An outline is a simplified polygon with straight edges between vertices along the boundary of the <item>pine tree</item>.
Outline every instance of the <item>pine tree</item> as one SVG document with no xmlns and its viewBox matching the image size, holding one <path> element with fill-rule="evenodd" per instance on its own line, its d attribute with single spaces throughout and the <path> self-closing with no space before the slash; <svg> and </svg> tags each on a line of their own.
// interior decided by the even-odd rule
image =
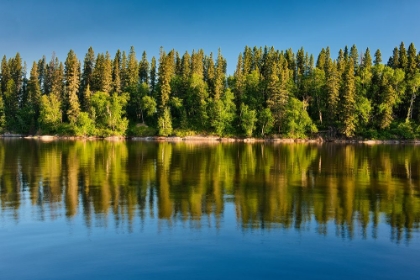
<svg viewBox="0 0 420 280">
<path fill-rule="evenodd" d="M 281 82 L 285 79 L 280 79 L 278 73 L 279 72 L 278 65 L 274 64 L 272 68 L 272 71 L 267 82 L 267 94 L 268 96 L 267 105 L 270 109 L 274 118 L 274 122 L 278 129 L 279 134 L 281 131 L 281 126 L 285 112 L 289 96 L 284 84 Z M 282 76 L 284 76 L 284 71 L 281 72 Z"/>
<path fill-rule="evenodd" d="M 362 67 L 366 69 L 370 69 L 372 66 L 372 59 L 369 48 L 367 48 L 363 57 L 362 63 Z"/>
<path fill-rule="evenodd" d="M 343 124 L 342 133 L 347 137 L 353 137 L 356 129 L 357 121 L 355 113 L 356 111 L 356 93 L 354 71 L 354 63 L 352 58 L 350 58 L 346 65 L 345 71 L 343 75 L 342 96 L 343 105 L 342 106 L 342 120 Z"/>
<path fill-rule="evenodd" d="M 25 106 L 27 106 L 30 115 L 29 117 L 31 122 L 31 126 L 33 130 L 35 127 L 35 123 L 39 116 L 39 114 L 41 98 L 42 93 L 41 92 L 41 87 L 40 87 L 38 74 L 39 72 L 37 63 L 34 62 L 30 73 L 30 78 L 28 84 L 28 97 Z"/>
<path fill-rule="evenodd" d="M 113 86 L 112 81 L 112 61 L 110 55 L 107 50 L 104 59 L 103 66 L 103 70 L 101 84 L 101 91 L 111 93 L 112 91 Z"/>
<path fill-rule="evenodd" d="M 139 73 L 138 62 L 137 60 L 135 51 L 133 46 L 131 46 L 130 51 L 128 57 L 127 69 L 126 72 L 127 78 L 125 87 L 135 87 L 138 85 L 139 79 Z"/>
<path fill-rule="evenodd" d="M 404 69 L 404 71 L 407 67 L 408 62 L 407 53 L 403 42 L 401 42 L 399 50 L 399 59 L 398 68 Z"/>
<path fill-rule="evenodd" d="M 46 58 L 44 55 L 43 58 L 39 60 L 37 65 L 38 71 L 38 73 L 39 85 L 42 93 L 44 93 L 43 90 L 43 85 L 45 81 L 47 72 L 46 68 L 47 66 L 46 62 Z"/>
<path fill-rule="evenodd" d="M 155 95 L 156 84 L 157 70 L 156 62 L 156 58 L 153 56 L 151 60 L 150 75 L 150 88 L 152 95 Z"/>
<path fill-rule="evenodd" d="M 11 79 L 11 76 L 8 62 L 6 56 L 4 55 L 2 59 L 1 66 L 1 91 L 2 93 L 6 92 L 7 86 L 8 81 Z"/>
<path fill-rule="evenodd" d="M 337 119 L 338 115 L 338 109 L 340 96 L 340 75 L 338 71 L 336 63 L 331 61 L 327 63 L 326 80 L 326 84 L 327 106 L 327 111 L 328 115 L 327 119 L 330 125 L 333 125 Z"/>
<path fill-rule="evenodd" d="M 242 70 L 243 68 L 243 74 L 246 75 L 250 73 L 251 71 L 253 58 L 252 55 L 252 51 L 250 47 L 246 46 L 245 45 L 245 49 L 243 55 L 243 65 Z"/>
<path fill-rule="evenodd" d="M 382 62 L 382 57 L 381 53 L 379 49 L 377 49 L 375 53 L 375 58 L 374 62 L 373 62 L 375 66 L 377 66 L 381 64 Z"/>
<path fill-rule="evenodd" d="M 358 51 L 356 45 L 353 45 L 350 50 L 350 59 L 351 57 L 354 63 L 354 70 L 357 71 L 359 66 L 359 56 Z"/>
<path fill-rule="evenodd" d="M 343 73 L 345 66 L 345 58 L 344 53 L 342 49 L 340 49 L 339 52 L 337 60 L 337 70 L 340 74 Z"/>
<path fill-rule="evenodd" d="M 395 47 L 393 51 L 393 54 L 390 58 L 387 65 L 390 67 L 392 67 L 394 69 L 399 68 L 399 61 L 400 63 L 399 55 L 399 51 L 397 47 Z"/>
<path fill-rule="evenodd" d="M 12 57 L 9 61 L 9 65 L 10 75 L 11 77 L 14 81 L 16 88 L 16 93 L 19 99 L 20 99 L 22 91 L 23 73 L 22 60 L 19 53 L 17 53 L 13 59 Z"/>
<path fill-rule="evenodd" d="M 222 94 L 225 90 L 225 74 L 226 76 L 224 65 L 224 60 L 221 53 L 221 50 L 219 49 L 215 67 L 214 88 L 214 98 L 215 100 L 219 99 Z"/>
<path fill-rule="evenodd" d="M 148 85 L 149 83 L 149 63 L 147 59 L 147 55 L 145 51 L 144 51 L 142 55 L 142 58 L 139 64 L 139 79 L 140 83 L 144 83 Z"/>
<path fill-rule="evenodd" d="M 324 70 L 325 65 L 326 61 L 326 57 L 325 50 L 323 47 L 319 55 L 318 56 L 316 64 L 316 66 L 318 69 L 322 69 Z"/>
<path fill-rule="evenodd" d="M 115 92 L 119 94 L 121 93 L 121 54 L 119 50 L 118 50 L 112 63 L 112 86 L 113 92 Z"/>
<path fill-rule="evenodd" d="M 79 89 L 80 84 L 79 75 L 79 62 L 73 50 L 70 50 L 66 59 L 65 64 L 65 73 L 64 75 L 65 83 L 66 101 L 65 99 L 67 109 L 66 113 L 67 117 L 71 124 L 76 124 L 78 116 L 80 112 L 80 105 L 77 94 Z"/>
<path fill-rule="evenodd" d="M 94 51 L 92 47 L 89 47 L 88 51 L 85 56 L 83 64 L 83 69 L 81 83 L 81 91 L 84 92 L 89 84 L 90 87 L 94 86 L 93 85 L 93 76 L 95 65 L 95 56 Z M 81 103 L 83 104 L 84 103 L 83 99 L 81 99 Z"/>
<path fill-rule="evenodd" d="M 406 72 L 408 75 L 413 75 L 416 71 L 418 67 L 417 66 L 417 58 L 416 54 L 417 52 L 415 47 L 413 43 L 412 42 L 409 46 L 408 51 L 407 65 Z"/>
</svg>

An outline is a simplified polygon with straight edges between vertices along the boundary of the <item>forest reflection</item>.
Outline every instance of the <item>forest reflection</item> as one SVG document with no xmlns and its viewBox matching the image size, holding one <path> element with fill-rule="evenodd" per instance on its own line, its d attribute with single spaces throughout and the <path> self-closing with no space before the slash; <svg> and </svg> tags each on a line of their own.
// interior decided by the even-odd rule
<svg viewBox="0 0 420 280">
<path fill-rule="evenodd" d="M 228 204 L 234 205 L 237 224 L 245 230 L 250 229 L 293 228 L 298 230 L 305 229 L 309 223 L 316 224 L 316 230 L 321 234 L 337 234 L 349 239 L 360 229 L 362 236 L 376 236 L 378 226 L 383 222 L 390 230 L 392 240 L 410 239 L 414 230 L 418 230 L 420 219 L 420 147 L 412 145 L 379 145 L 375 146 L 327 144 L 216 144 L 86 141 L 58 141 L 46 143 L 33 140 L 0 140 L 0 204 L 2 213 L 9 211 L 14 219 L 19 220 L 23 201 L 28 200 L 38 220 L 53 219 L 60 215 L 65 215 L 70 219 L 81 214 L 87 227 L 104 224 L 110 219 L 130 225 L 135 218 L 164 220 L 170 224 L 177 221 L 192 222 L 198 227 L 210 219 L 215 221 L 214 227 L 219 227 Z"/>
</svg>

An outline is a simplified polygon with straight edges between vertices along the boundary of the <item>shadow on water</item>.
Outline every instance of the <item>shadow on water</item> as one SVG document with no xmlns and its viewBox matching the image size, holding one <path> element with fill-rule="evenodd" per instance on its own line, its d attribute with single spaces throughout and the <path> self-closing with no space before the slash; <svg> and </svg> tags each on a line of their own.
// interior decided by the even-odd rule
<svg viewBox="0 0 420 280">
<path fill-rule="evenodd" d="M 420 181 L 420 148 L 412 145 L 351 145 L 329 144 L 211 144 L 89 141 L 59 141 L 46 143 L 32 140 L 0 140 L 0 205 L 3 218 L 19 221 L 22 205 L 27 200 L 37 220 L 55 219 L 64 216 L 70 219 L 82 215 L 86 227 L 111 225 L 131 227 L 134 220 L 158 219 L 172 225 L 178 223 L 190 223 L 195 229 L 205 225 L 220 227 L 228 205 L 233 205 L 236 222 L 243 230 L 283 228 L 302 231 L 315 223 L 318 234 L 332 234 L 351 239 L 359 229 L 363 237 L 377 237 L 377 227 L 384 223 L 389 229 L 391 239 L 397 242 L 411 239 L 413 230 L 419 229 L 420 213 L 419 185 Z"/>
</svg>

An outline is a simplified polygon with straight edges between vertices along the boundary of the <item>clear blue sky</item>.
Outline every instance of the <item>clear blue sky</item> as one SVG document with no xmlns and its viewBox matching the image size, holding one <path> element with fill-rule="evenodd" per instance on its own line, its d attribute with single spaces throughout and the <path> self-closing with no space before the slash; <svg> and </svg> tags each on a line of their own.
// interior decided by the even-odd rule
<svg viewBox="0 0 420 280">
<path fill-rule="evenodd" d="M 286 49 L 291 48 L 296 52 L 302 45 L 306 51 L 317 56 L 322 47 L 330 46 L 333 58 L 337 57 L 338 49 L 355 44 L 360 52 L 369 47 L 373 53 L 378 48 L 382 51 L 384 63 L 388 60 L 393 48 L 404 41 L 407 47 L 412 41 L 420 51 L 420 0 L 365 0 L 343 1 L 339 0 L 263 1 L 217 0 L 211 1 L 121 0 L 117 1 L 95 0 L 37 0 L 0 0 L 0 54 L 9 57 L 19 52 L 29 66 L 45 54 L 49 60 L 53 51 L 63 62 L 69 50 L 73 49 L 81 61 L 90 45 L 94 49 L 95 53 L 109 51 L 113 57 L 117 49 L 128 51 L 133 44 L 139 59 L 144 49 L 148 54 L 149 60 L 152 55 L 158 56 L 160 45 L 166 50 L 174 48 L 182 54 L 187 50 L 203 48 L 206 53 L 215 52 L 220 47 L 228 63 L 228 72 L 232 73 L 235 67 L 238 55 L 246 46 L 273 46 L 277 49 Z"/>
</svg>

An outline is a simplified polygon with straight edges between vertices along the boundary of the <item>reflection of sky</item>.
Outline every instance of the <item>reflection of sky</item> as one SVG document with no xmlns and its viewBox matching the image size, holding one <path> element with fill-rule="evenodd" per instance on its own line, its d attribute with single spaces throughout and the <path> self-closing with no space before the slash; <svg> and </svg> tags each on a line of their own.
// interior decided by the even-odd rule
<svg viewBox="0 0 420 280">
<path fill-rule="evenodd" d="M 333 57 L 346 45 L 356 44 L 360 52 L 370 46 L 372 53 L 380 47 L 386 62 L 394 47 L 404 40 L 407 46 L 411 41 L 420 46 L 419 35 L 419 23 L 417 13 L 420 9 L 420 2 L 414 0 L 398 1 L 387 0 L 365 1 L 358 0 L 350 2 L 330 0 L 322 1 L 267 1 L 263 2 L 247 1 L 177 1 L 155 0 L 132 1 L 128 0 L 114 1 L 56 1 L 50 0 L 30 1 L 26 0 L 18 1 L 4 0 L 0 6 L 0 51 L 10 57 L 19 51 L 28 65 L 45 55 L 49 58 L 54 50 L 60 60 L 64 61 L 69 50 L 73 48 L 81 61 L 90 45 L 97 52 L 110 51 L 112 57 L 117 49 L 128 50 L 134 44 L 139 58 L 143 50 L 147 51 L 150 57 L 158 55 L 160 45 L 167 50 L 174 48 L 182 54 L 187 50 L 203 48 L 206 53 L 215 52 L 220 47 L 228 62 L 228 71 L 232 74 L 239 53 L 246 46 L 273 46 L 282 50 L 290 47 L 296 50 L 301 47 L 317 56 L 322 47 L 330 46 Z"/>
<path fill-rule="evenodd" d="M 302 231 L 294 229 L 244 230 L 236 223 L 234 203 L 230 202 L 225 208 L 220 228 L 204 225 L 199 228 L 192 226 L 190 221 L 178 221 L 171 223 L 147 216 L 142 222 L 138 216 L 134 219 L 130 232 L 121 220 L 121 228 L 116 225 L 114 216 L 110 212 L 105 222 L 95 223 L 90 228 L 86 228 L 82 216 L 81 205 L 77 215 L 69 220 L 65 218 L 65 213 L 59 213 L 58 218 L 36 221 L 28 214 L 26 205 L 20 209 L 22 216 L 18 223 L 0 226 L 0 252 L 8 252 L 0 254 L 0 270 L 4 279 L 41 279 L 49 278 L 72 279 L 80 278 L 87 279 L 105 278 L 110 279 L 151 279 L 155 277 L 159 279 L 227 279 L 261 279 L 279 277 L 302 279 L 314 278 L 367 279 L 400 279 L 407 276 L 414 280 L 420 271 L 417 261 L 420 245 L 418 239 L 414 239 L 409 245 L 401 244 L 397 245 L 389 240 L 389 227 L 383 223 L 379 225 L 377 238 L 363 238 L 358 228 L 352 239 L 336 236 L 336 226 L 332 221 L 327 224 L 327 236 L 316 233 L 317 226 L 314 217 Z M 28 200 L 21 202 L 25 205 L 30 204 Z M 367 231 L 373 230 L 370 224 Z"/>
</svg>

